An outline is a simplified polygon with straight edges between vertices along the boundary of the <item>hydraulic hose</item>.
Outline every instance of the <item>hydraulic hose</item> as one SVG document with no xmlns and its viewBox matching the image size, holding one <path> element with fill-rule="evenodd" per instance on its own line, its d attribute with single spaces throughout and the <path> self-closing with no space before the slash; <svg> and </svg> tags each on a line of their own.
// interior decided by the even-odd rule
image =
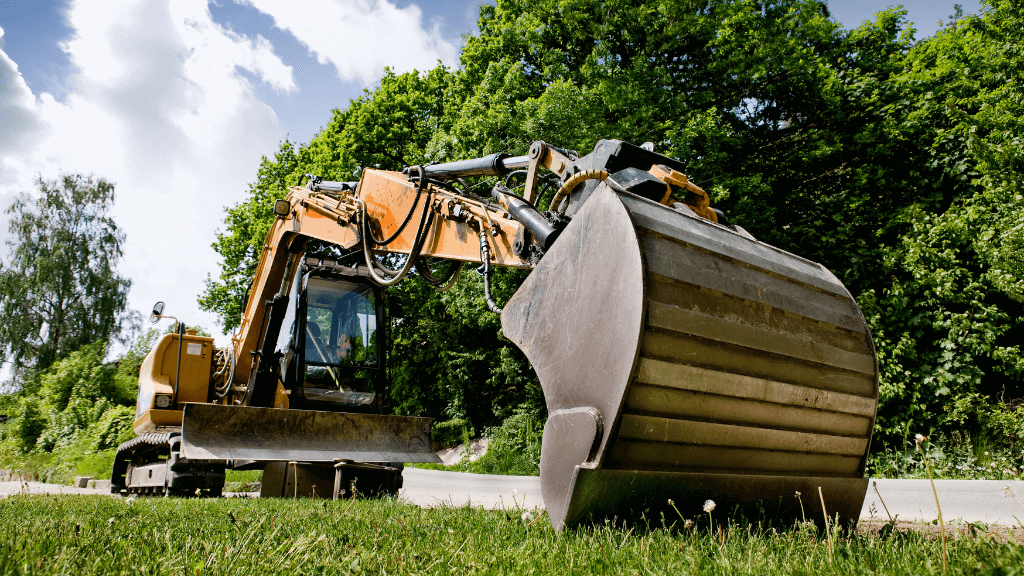
<svg viewBox="0 0 1024 576">
<path fill-rule="evenodd" d="M 426 233 L 425 229 L 429 229 L 433 219 L 433 213 L 431 209 L 431 198 L 428 192 L 424 207 L 409 256 L 405 264 L 395 277 L 389 280 L 382 277 L 377 274 L 375 267 L 382 266 L 371 253 L 369 243 L 365 240 L 369 235 L 368 222 L 369 218 L 365 203 L 360 200 L 356 200 L 361 207 L 361 225 L 364 239 L 363 244 L 364 257 L 371 277 L 380 285 L 386 287 L 395 285 L 402 280 L 413 266 L 418 258 Z"/>
<path fill-rule="evenodd" d="M 410 209 L 402 223 L 396 231 L 387 239 L 380 241 L 376 240 L 369 229 L 365 229 L 364 237 L 376 246 L 386 246 L 396 239 L 404 230 L 411 218 L 426 186 L 426 179 L 422 177 L 423 171 L 423 166 L 415 166 L 410 169 L 418 170 L 420 174 L 416 197 Z M 363 212 L 366 213 L 365 203 L 363 205 Z"/>
<path fill-rule="evenodd" d="M 557 212 L 564 198 L 569 194 L 580 184 L 585 180 L 594 179 L 602 181 L 609 177 L 609 172 L 605 170 L 591 169 L 576 174 L 568 179 L 559 189 L 556 193 L 551 203 L 549 211 Z"/>
<path fill-rule="evenodd" d="M 484 280 L 484 290 L 486 302 L 489 310 L 496 314 L 501 314 L 502 310 L 493 299 L 490 292 L 490 281 L 491 271 L 489 259 L 490 259 L 490 250 L 487 238 L 487 233 L 482 228 L 479 234 L 480 242 L 480 249 L 483 272 L 482 273 Z"/>
<path fill-rule="evenodd" d="M 464 263 L 460 261 L 450 261 L 448 268 L 441 277 L 435 277 L 425 258 L 421 257 L 416 260 L 416 269 L 425 283 L 434 288 L 440 292 L 445 292 L 455 285 L 457 281 Z"/>
<path fill-rule="evenodd" d="M 223 383 L 215 385 L 214 390 L 216 398 L 224 398 L 230 390 L 232 385 L 235 368 L 234 346 L 233 342 L 220 352 L 223 356 L 224 365 L 214 373 L 214 377 L 219 378 L 223 378 Z"/>
</svg>

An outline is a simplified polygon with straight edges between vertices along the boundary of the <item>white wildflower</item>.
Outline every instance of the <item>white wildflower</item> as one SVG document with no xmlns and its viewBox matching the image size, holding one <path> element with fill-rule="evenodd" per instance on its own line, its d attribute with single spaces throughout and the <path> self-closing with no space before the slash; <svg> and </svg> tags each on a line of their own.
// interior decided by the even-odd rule
<svg viewBox="0 0 1024 576">
<path fill-rule="evenodd" d="M 521 517 L 524 522 L 528 523 L 533 521 L 534 517 L 532 513 L 528 511 L 524 512 Z"/>
<path fill-rule="evenodd" d="M 684 528 L 688 530 L 693 528 L 694 523 L 691 519 L 686 519 L 684 523 Z"/>
<path fill-rule="evenodd" d="M 716 507 L 716 503 L 711 499 L 705 501 L 703 508 L 704 512 L 711 513 Z"/>
</svg>

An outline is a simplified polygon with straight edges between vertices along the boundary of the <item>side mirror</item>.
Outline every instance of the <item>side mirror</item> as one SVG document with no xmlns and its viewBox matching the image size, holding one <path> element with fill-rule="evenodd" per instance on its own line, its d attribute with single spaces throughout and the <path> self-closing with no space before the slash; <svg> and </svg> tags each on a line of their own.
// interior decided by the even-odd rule
<svg viewBox="0 0 1024 576">
<path fill-rule="evenodd" d="M 274 208 L 274 212 L 277 217 L 282 218 L 286 218 L 290 214 L 291 210 L 291 205 L 287 200 L 283 199 L 279 199 L 275 201 Z"/>
<path fill-rule="evenodd" d="M 388 299 L 388 313 L 391 318 L 403 318 L 404 314 L 403 303 L 400 297 L 396 296 L 390 296 Z"/>
<path fill-rule="evenodd" d="M 165 308 L 165 303 L 162 301 L 158 301 L 153 307 L 149 321 L 151 324 L 155 324 L 162 316 Z"/>
</svg>

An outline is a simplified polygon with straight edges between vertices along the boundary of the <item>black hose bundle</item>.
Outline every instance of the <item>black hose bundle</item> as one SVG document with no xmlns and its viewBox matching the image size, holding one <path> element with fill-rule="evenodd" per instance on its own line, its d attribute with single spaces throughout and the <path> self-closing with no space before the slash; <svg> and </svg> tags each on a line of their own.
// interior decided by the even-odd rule
<svg viewBox="0 0 1024 576">
<path fill-rule="evenodd" d="M 485 229 L 479 232 L 480 242 L 480 250 L 482 265 L 482 269 L 481 273 L 484 279 L 484 290 L 486 302 L 489 310 L 496 314 L 500 314 L 502 310 L 493 299 L 490 292 L 490 285 L 491 271 L 489 259 L 490 259 L 490 250 Z"/>
</svg>

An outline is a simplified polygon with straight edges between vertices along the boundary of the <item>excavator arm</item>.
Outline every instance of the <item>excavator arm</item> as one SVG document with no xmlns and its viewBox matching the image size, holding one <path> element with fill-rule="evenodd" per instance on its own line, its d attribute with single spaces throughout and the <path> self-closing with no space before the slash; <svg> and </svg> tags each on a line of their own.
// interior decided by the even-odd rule
<svg viewBox="0 0 1024 576">
<path fill-rule="evenodd" d="M 286 198 L 275 203 L 276 219 L 265 239 L 261 256 L 243 312 L 239 330 L 233 342 L 237 359 L 249 356 L 248 351 L 258 351 L 252 363 L 238 362 L 233 381 L 246 388 L 246 405 L 271 406 L 276 378 L 273 372 L 272 345 L 276 342 L 287 302 L 289 288 L 309 242 L 314 239 L 337 246 L 343 250 L 360 249 L 370 274 L 383 286 L 394 284 L 419 262 L 423 276 L 423 257 L 440 258 L 454 262 L 444 283 L 452 282 L 461 262 L 480 263 L 483 250 L 489 253 L 489 262 L 497 266 L 530 267 L 530 263 L 514 253 L 515 238 L 523 236 L 523 228 L 496 204 L 462 195 L 446 187 L 413 181 L 401 173 L 367 169 L 360 184 L 329 182 L 311 177 L 305 186 L 292 186 Z M 385 254 L 411 254 L 399 272 L 388 270 L 379 258 Z"/>
<path fill-rule="evenodd" d="M 795 519 L 802 513 L 793 492 L 813 493 L 820 487 L 831 513 L 856 522 L 868 482 L 863 476 L 879 397 L 876 353 L 865 319 L 845 286 L 823 266 L 758 241 L 711 206 L 707 193 L 687 177 L 683 165 L 652 150 L 615 140 L 601 140 L 586 156 L 537 141 L 523 157 L 500 154 L 452 163 L 410 167 L 400 173 L 366 168 L 359 183 L 331 182 L 310 176 L 278 202 L 233 346 L 236 367 L 226 383 L 239 406 L 196 405 L 192 439 L 207 435 L 211 447 L 231 445 L 243 430 L 272 429 L 263 436 L 247 432 L 241 451 L 272 437 L 290 448 L 273 457 L 265 451 L 246 457 L 419 461 L 430 456 L 427 424 L 386 416 L 356 421 L 341 413 L 317 422 L 300 422 L 289 415 L 315 412 L 270 409 L 279 385 L 274 350 L 293 284 L 310 240 L 332 244 L 358 261 L 358 269 L 380 286 L 391 286 L 411 273 L 441 291 L 452 286 L 465 262 L 481 266 L 489 309 L 500 314 L 503 333 L 525 353 L 540 380 L 548 408 L 540 465 L 543 500 L 555 528 L 608 517 L 657 519 L 660 513 L 697 515 L 705 498 L 716 499 L 720 510 L 748 507 Z M 532 270 L 509 301 L 500 307 L 489 294 L 489 273 L 495 265 Z M 487 198 L 475 194 L 465 178 L 495 178 Z M 291 431 L 298 426 L 325 438 L 303 444 Z M 195 445 L 192 454 L 227 460 L 245 452 L 203 452 Z M 190 428 L 186 409 L 182 454 L 188 456 Z M 558 188 L 549 201 L 539 193 L 545 183 Z M 352 448 L 341 456 L 334 445 Z M 229 430 L 214 439 L 210 430 Z"/>
<path fill-rule="evenodd" d="M 274 249 L 289 249 L 289 235 L 319 238 L 363 253 L 362 262 L 380 285 L 393 285 L 416 266 L 420 277 L 443 290 L 463 262 L 482 264 L 489 307 L 500 314 L 504 335 L 522 349 L 538 375 L 549 408 L 541 455 L 541 485 L 548 512 L 556 528 L 605 517 L 656 517 L 672 499 L 682 508 L 714 497 L 722 508 L 775 506 L 775 515 L 796 517 L 800 510 L 792 494 L 822 488 L 830 512 L 856 522 L 866 489 L 864 473 L 878 399 L 877 362 L 869 329 L 853 297 L 825 267 L 760 242 L 711 206 L 707 193 L 685 176 L 685 166 L 650 149 L 604 139 L 586 156 L 537 141 L 526 156 L 492 155 L 478 159 L 406 169 L 404 173 L 366 170 L 358 185 L 311 180 L 305 188 L 292 188 L 271 234 Z M 533 269 L 504 308 L 491 300 L 487 280 L 493 265 Z M 520 195 L 499 179 L 486 199 L 470 194 L 463 178 L 506 176 L 517 171 L 525 175 Z M 539 211 L 541 177 L 559 187 L 545 212 Z M 455 262 L 439 278 L 423 263 L 427 257 Z M 379 260 L 390 253 L 408 256 L 399 270 L 390 270 Z M 263 298 L 281 282 L 271 274 Z"/>
</svg>

